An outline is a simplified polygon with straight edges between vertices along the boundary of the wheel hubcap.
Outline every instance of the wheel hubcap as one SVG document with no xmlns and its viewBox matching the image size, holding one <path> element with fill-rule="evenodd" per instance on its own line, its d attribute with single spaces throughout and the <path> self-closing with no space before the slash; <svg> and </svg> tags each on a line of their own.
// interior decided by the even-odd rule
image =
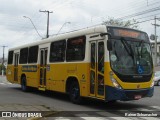
<svg viewBox="0 0 160 120">
<path fill-rule="evenodd" d="M 75 100 L 78 96 L 78 89 L 77 88 L 73 88 L 72 96 Z"/>
</svg>

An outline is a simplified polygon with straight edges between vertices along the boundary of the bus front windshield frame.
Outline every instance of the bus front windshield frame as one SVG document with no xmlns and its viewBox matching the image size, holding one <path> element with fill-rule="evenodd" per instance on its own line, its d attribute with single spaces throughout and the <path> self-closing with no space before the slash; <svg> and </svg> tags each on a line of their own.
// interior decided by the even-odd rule
<svg viewBox="0 0 160 120">
<path fill-rule="evenodd" d="M 111 39 L 112 43 L 112 51 L 110 51 L 110 62 L 112 70 L 118 73 L 118 74 L 125 75 L 148 75 L 152 73 L 153 64 L 152 63 L 152 57 L 150 43 L 146 41 L 142 40 L 137 40 L 139 39 L 133 40 L 129 38 L 122 38 L 122 37 L 118 39 Z"/>
</svg>

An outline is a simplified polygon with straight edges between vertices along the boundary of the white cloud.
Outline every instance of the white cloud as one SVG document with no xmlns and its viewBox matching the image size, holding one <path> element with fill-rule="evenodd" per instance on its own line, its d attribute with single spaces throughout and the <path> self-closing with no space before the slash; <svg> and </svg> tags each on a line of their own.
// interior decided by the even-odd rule
<svg viewBox="0 0 160 120">
<path fill-rule="evenodd" d="M 49 30 L 50 35 L 56 34 L 65 22 L 71 22 L 71 24 L 66 24 L 60 32 L 66 32 L 69 30 L 77 29 L 88 26 L 97 24 L 101 22 L 110 16 L 111 17 L 118 18 L 145 10 L 159 6 L 160 6 L 160 2 L 157 0 L 148 0 L 149 4 L 147 7 L 147 1 L 145 0 L 116 0 L 75 0 L 37 0 L 0 0 L 0 38 L 0 45 L 7 45 L 8 47 L 7 49 L 15 46 L 20 45 L 34 41 L 40 39 L 29 19 L 22 18 L 23 16 L 27 16 L 31 18 L 34 24 L 42 36 L 46 35 L 47 14 L 39 12 L 39 10 L 45 10 L 54 11 L 50 15 L 50 32 Z M 154 32 L 153 26 L 151 25 L 151 21 L 138 25 L 140 25 L 140 28 L 150 34 Z M 152 13 L 148 14 L 149 15 L 158 14 L 159 11 Z M 149 18 L 145 18 L 138 20 L 141 21 L 145 20 Z M 147 16 L 147 14 L 143 16 L 133 17 L 135 18 Z M 158 34 L 160 27 L 157 32 Z M 0 53 L 0 57 L 2 56 Z M 132 18 L 127 18 L 130 19 Z"/>
</svg>

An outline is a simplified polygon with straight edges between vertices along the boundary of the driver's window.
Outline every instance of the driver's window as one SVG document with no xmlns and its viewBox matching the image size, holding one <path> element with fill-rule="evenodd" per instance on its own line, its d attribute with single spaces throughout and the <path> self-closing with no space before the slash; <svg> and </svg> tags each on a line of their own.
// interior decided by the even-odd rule
<svg viewBox="0 0 160 120">
<path fill-rule="evenodd" d="M 143 58 L 148 61 L 150 60 L 151 55 L 149 51 L 149 45 L 144 44 L 144 46 L 142 48 L 142 58 Z"/>
</svg>

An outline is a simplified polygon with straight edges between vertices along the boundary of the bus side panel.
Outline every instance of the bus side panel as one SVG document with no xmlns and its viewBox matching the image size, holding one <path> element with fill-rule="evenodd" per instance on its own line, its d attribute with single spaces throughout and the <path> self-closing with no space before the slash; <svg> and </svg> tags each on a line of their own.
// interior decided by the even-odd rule
<svg viewBox="0 0 160 120">
<path fill-rule="evenodd" d="M 63 92 L 65 92 L 64 85 L 65 80 L 67 75 L 66 70 L 66 65 L 64 64 L 51 64 L 47 66 L 47 72 L 46 81 L 47 79 L 46 84 L 46 86 L 48 90 Z"/>
<path fill-rule="evenodd" d="M 14 66 L 12 65 L 8 65 L 7 68 L 6 73 L 6 77 L 9 82 L 14 83 Z"/>
<path fill-rule="evenodd" d="M 67 78 L 72 77 L 76 77 L 79 83 L 81 91 L 81 96 L 87 96 L 88 94 L 88 87 L 87 87 L 89 83 L 89 75 L 88 77 L 89 73 L 88 72 L 89 68 L 89 64 L 85 63 L 65 63 L 67 64 L 61 63 L 63 64 L 51 64 L 48 66 L 47 75 L 47 89 L 50 90 L 62 92 L 66 92 L 66 82 Z"/>
<path fill-rule="evenodd" d="M 19 79 L 20 77 L 19 82 L 19 84 L 21 80 L 21 76 L 24 74 L 26 77 L 27 82 L 27 86 L 34 87 L 38 88 L 36 87 L 38 87 L 39 73 L 39 68 L 38 70 L 39 66 L 35 64 L 36 65 L 20 65 L 19 69 L 20 67 L 19 71 L 20 69 L 19 75 Z"/>
<path fill-rule="evenodd" d="M 90 63 L 79 63 L 81 64 L 77 64 L 77 69 L 78 67 L 77 71 L 77 75 L 79 79 L 80 88 L 80 92 L 81 96 L 85 97 L 89 96 L 90 88 L 89 89 L 90 85 L 90 70 L 89 72 L 90 68 Z"/>
</svg>

